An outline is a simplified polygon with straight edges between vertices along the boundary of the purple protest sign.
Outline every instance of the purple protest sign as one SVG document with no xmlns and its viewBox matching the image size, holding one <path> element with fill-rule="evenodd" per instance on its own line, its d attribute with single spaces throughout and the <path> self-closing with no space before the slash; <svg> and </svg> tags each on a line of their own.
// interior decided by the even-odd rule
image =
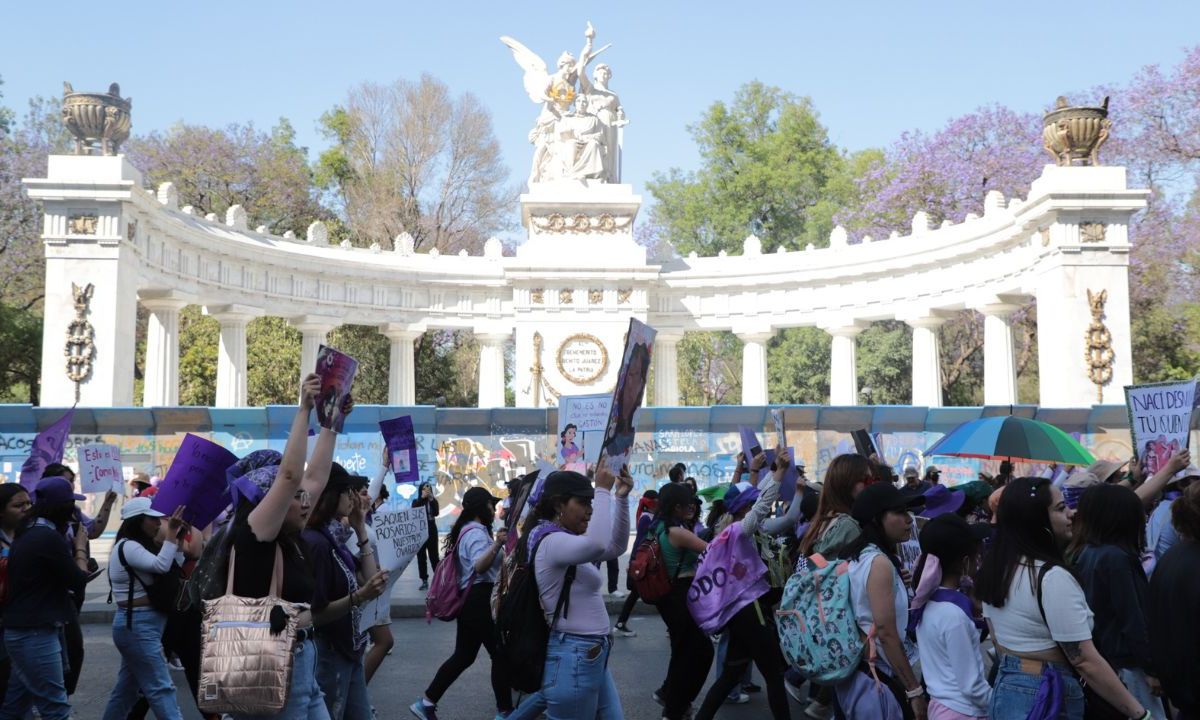
<svg viewBox="0 0 1200 720">
<path fill-rule="evenodd" d="M 653 346 L 656 331 L 649 326 L 631 317 L 621 366 L 618 376 L 604 437 L 601 446 L 602 461 L 607 463 L 614 476 L 627 461 L 635 440 L 636 430 L 634 423 L 635 414 L 641 405 L 650 369 Z"/>
<path fill-rule="evenodd" d="M 378 422 L 388 452 L 389 462 L 397 483 L 416 483 L 420 481 L 417 459 L 415 434 L 411 416 L 403 416 Z"/>
<path fill-rule="evenodd" d="M 229 505 L 230 501 L 225 470 L 239 459 L 234 454 L 217 444 L 192 434 L 187 433 L 152 502 L 152 508 L 167 515 L 173 514 L 180 505 L 185 506 L 183 518 L 197 529 L 205 529 Z"/>
<path fill-rule="evenodd" d="M 758 552 L 752 537 L 741 532 L 741 523 L 733 523 L 715 538 L 702 557 L 688 591 L 687 603 L 690 613 L 702 631 L 710 635 L 722 629 L 738 611 L 766 593 L 770 587 L 766 577 L 767 569 Z"/>
<path fill-rule="evenodd" d="M 20 476 L 20 484 L 28 490 L 33 491 L 47 465 L 61 462 L 74 411 L 72 407 L 57 421 L 36 435 L 32 443 L 29 456 L 22 465 Z"/>
<path fill-rule="evenodd" d="M 789 503 L 795 498 L 797 481 L 799 480 L 799 471 L 796 460 L 795 452 L 794 448 L 789 447 L 788 452 L 791 457 L 791 461 L 788 466 L 782 479 L 780 486 L 779 500 L 784 502 Z"/>
<path fill-rule="evenodd" d="M 320 425 L 340 433 L 344 430 L 345 415 L 342 410 L 344 399 L 350 393 L 358 365 L 357 360 L 331 347 L 322 345 L 319 350 L 315 372 L 321 377 L 321 390 L 316 403 L 317 418 Z"/>
</svg>

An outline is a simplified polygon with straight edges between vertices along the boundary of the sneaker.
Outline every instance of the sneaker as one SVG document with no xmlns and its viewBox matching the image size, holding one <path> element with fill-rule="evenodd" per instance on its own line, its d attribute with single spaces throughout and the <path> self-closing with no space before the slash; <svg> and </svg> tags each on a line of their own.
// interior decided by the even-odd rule
<svg viewBox="0 0 1200 720">
<path fill-rule="evenodd" d="M 752 682 L 742 684 L 741 690 L 746 693 L 756 693 L 761 691 L 763 689 L 761 687 Z"/>
<path fill-rule="evenodd" d="M 429 585 L 427 580 L 423 580 L 419 588 L 419 591 L 426 591 L 429 589 Z"/>
<path fill-rule="evenodd" d="M 805 710 L 805 715 L 814 720 L 828 720 L 832 715 L 832 708 L 828 705 L 814 700 Z"/>
<path fill-rule="evenodd" d="M 801 704 L 807 703 L 808 697 L 801 691 L 803 690 L 802 685 L 796 685 L 785 675 L 784 682 L 786 691 L 792 699 Z"/>
<path fill-rule="evenodd" d="M 628 591 L 617 589 L 619 590 L 614 591 L 610 593 L 611 597 L 618 599 L 622 599 L 628 597 Z"/>
<path fill-rule="evenodd" d="M 413 716 L 421 720 L 437 720 L 436 704 L 435 706 L 426 705 L 422 699 L 419 699 L 408 707 Z"/>
<path fill-rule="evenodd" d="M 614 628 L 614 634 L 623 637 L 631 638 L 637 636 L 636 631 L 631 630 L 624 624 L 617 624 Z"/>
<path fill-rule="evenodd" d="M 725 703 L 730 704 L 744 704 L 749 703 L 750 697 L 746 692 L 736 691 L 727 696 Z"/>
</svg>

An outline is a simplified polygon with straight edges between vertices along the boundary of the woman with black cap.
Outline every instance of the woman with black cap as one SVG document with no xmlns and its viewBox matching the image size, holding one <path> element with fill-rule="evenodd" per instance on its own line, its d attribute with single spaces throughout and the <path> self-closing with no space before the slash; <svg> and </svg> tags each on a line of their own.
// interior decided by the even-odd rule
<svg viewBox="0 0 1200 720">
<path fill-rule="evenodd" d="M 312 608 L 318 654 L 316 677 L 332 720 L 366 720 L 372 717 L 363 661 L 366 639 L 365 633 L 359 633 L 363 604 L 379 596 L 387 584 L 387 573 L 380 570 L 369 540 L 365 520 L 367 502 L 358 493 L 368 483 L 365 477 L 351 475 L 339 463 L 332 463 L 327 483 L 315 505 L 302 536 L 303 542 L 307 545 L 314 581 Z M 346 545 L 351 537 L 356 537 L 359 553 L 357 559 Z"/>
<path fill-rule="evenodd" d="M 471 487 L 463 496 L 461 513 L 449 533 L 444 548 L 445 554 L 457 556 L 459 586 L 467 591 L 467 596 L 456 620 L 456 636 L 454 652 L 439 668 L 423 696 L 410 706 L 410 713 L 423 720 L 436 720 L 437 704 L 448 689 L 475 661 L 481 646 L 486 650 L 491 660 L 491 683 L 499 716 L 505 716 L 513 710 L 511 692 L 505 679 L 504 668 L 495 660 L 496 644 L 495 627 L 490 608 L 490 597 L 504 558 L 503 548 L 507 540 L 507 530 L 492 531 L 498 499 L 482 487 Z"/>
<path fill-rule="evenodd" d="M 532 566 L 542 609 L 552 621 L 541 689 L 529 696 L 509 715 L 510 720 L 533 720 L 544 710 L 549 720 L 617 720 L 623 717 L 620 699 L 607 665 L 611 646 L 609 619 L 603 596 L 605 580 L 597 563 L 623 555 L 629 542 L 629 515 L 627 499 L 634 484 L 625 467 L 617 479 L 602 461 L 595 474 L 595 489 L 585 476 L 571 471 L 555 471 L 547 476 L 541 497 L 526 520 L 516 556 Z"/>
<path fill-rule="evenodd" d="M 907 498 L 891 483 L 877 483 L 864 488 L 854 500 L 851 514 L 861 527 L 861 534 L 848 548 L 851 603 L 860 629 L 875 646 L 866 656 L 876 658 L 861 665 L 856 672 L 836 686 L 838 705 L 850 720 L 901 717 L 922 720 L 926 717 L 924 690 L 910 662 L 904 642 L 908 618 L 908 595 L 900 570 L 897 546 L 911 536 L 913 521 L 910 510 L 921 506 L 924 497 Z"/>
<path fill-rule="evenodd" d="M 8 718 L 24 718 L 32 707 L 36 707 L 41 718 L 48 720 L 64 720 L 70 716 L 63 666 L 63 626 L 76 616 L 71 593 L 82 594 L 87 578 L 87 534 L 77 525 L 71 546 L 65 538 L 67 526 L 76 515 L 75 501 L 84 498 L 75 493 L 70 482 L 63 477 L 41 479 L 34 491 L 33 524 L 16 538 L 10 550 L 8 569 L 9 596 L 4 615 L 4 643 L 11 659 L 12 668 L 1 716 Z"/>
</svg>

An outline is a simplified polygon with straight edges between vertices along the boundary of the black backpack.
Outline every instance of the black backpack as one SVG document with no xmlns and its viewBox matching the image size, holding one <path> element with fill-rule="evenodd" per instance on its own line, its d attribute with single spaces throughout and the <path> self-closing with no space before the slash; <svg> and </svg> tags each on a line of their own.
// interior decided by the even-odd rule
<svg viewBox="0 0 1200 720">
<path fill-rule="evenodd" d="M 232 521 L 215 532 L 205 545 L 201 555 L 190 575 L 184 582 L 182 590 L 179 594 L 176 610 L 182 612 L 203 610 L 203 600 L 210 600 L 224 595 L 227 587 L 228 568 L 231 543 L 231 535 Z"/>
<path fill-rule="evenodd" d="M 566 617 L 569 606 L 569 593 L 576 574 L 576 566 L 569 567 L 565 573 L 562 589 L 549 625 L 541 605 L 534 569 L 534 559 L 540 543 L 532 551 L 528 564 L 516 563 L 510 575 L 506 591 L 498 603 L 496 621 L 498 644 L 496 662 L 500 662 L 507 669 L 510 685 L 519 692 L 532 693 L 541 688 L 551 625 L 561 616 Z"/>
</svg>

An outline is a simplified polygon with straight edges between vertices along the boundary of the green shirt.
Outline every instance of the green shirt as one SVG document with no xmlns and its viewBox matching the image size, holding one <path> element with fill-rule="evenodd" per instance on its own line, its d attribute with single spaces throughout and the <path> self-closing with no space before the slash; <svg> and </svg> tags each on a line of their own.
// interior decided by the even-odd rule
<svg viewBox="0 0 1200 720">
<path fill-rule="evenodd" d="M 669 575 L 671 579 L 688 574 L 694 574 L 698 563 L 699 553 L 691 550 L 676 547 L 670 543 L 668 536 L 668 529 L 664 523 L 660 522 L 655 529 L 662 551 L 663 558 Z"/>
</svg>

